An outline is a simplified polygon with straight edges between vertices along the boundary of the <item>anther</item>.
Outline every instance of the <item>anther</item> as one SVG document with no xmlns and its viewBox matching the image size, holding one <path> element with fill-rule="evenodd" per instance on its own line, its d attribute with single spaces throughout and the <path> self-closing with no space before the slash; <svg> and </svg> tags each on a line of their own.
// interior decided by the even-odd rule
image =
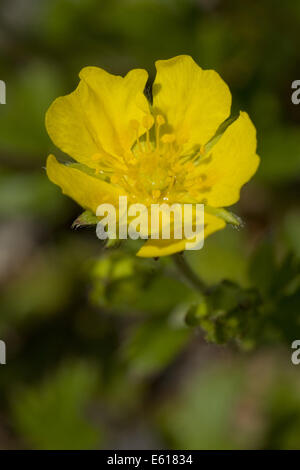
<svg viewBox="0 0 300 470">
<path fill-rule="evenodd" d="M 150 113 L 149 115 L 145 115 L 142 120 L 142 123 L 144 127 L 148 130 L 152 127 L 154 123 L 154 119 L 152 115 Z"/>
<path fill-rule="evenodd" d="M 156 124 L 159 126 L 163 126 L 161 125 L 165 124 L 165 120 L 163 116 L 159 114 L 156 117 Z"/>
<path fill-rule="evenodd" d="M 175 135 L 173 134 L 164 134 L 161 139 L 162 142 L 165 143 L 173 143 L 175 140 Z"/>
<path fill-rule="evenodd" d="M 152 195 L 154 199 L 158 199 L 161 194 L 161 191 L 157 189 L 152 191 Z"/>
</svg>

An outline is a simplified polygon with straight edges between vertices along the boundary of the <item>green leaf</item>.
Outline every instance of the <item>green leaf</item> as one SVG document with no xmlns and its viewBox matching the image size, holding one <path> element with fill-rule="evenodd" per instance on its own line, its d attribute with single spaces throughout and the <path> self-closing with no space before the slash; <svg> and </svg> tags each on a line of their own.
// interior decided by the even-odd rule
<svg viewBox="0 0 300 470">
<path fill-rule="evenodd" d="M 95 370 L 89 365 L 85 363 L 65 364 L 53 375 L 47 378 L 45 382 L 35 387 L 20 391 L 15 394 L 12 401 L 12 410 L 16 427 L 30 447 L 47 450 L 72 449 L 91 449 L 100 445 L 102 435 L 101 431 L 89 422 L 85 416 L 85 409 L 92 397 L 95 389 L 97 375 Z"/>
<path fill-rule="evenodd" d="M 208 306 L 206 301 L 203 297 L 202 302 L 197 305 L 193 304 L 188 310 L 185 317 L 185 321 L 188 326 L 198 326 L 200 325 L 202 320 L 208 315 Z"/>
<path fill-rule="evenodd" d="M 173 390 L 167 402 L 159 411 L 157 418 L 160 426 L 168 440 L 168 448 L 181 449 L 230 449 L 238 447 L 238 433 L 228 432 L 232 425 L 232 419 L 238 406 L 241 383 L 241 371 L 235 366 L 226 367 L 223 363 L 222 366 L 208 367 L 206 371 L 201 374 L 193 372 L 192 376 L 184 378 L 183 389 L 175 398 Z"/>
<path fill-rule="evenodd" d="M 184 347 L 190 335 L 190 330 L 185 327 L 181 327 L 174 325 L 167 319 L 161 318 L 147 321 L 133 330 L 122 353 L 127 360 L 131 371 L 137 375 L 146 375 L 156 373 L 169 364 Z"/>
</svg>

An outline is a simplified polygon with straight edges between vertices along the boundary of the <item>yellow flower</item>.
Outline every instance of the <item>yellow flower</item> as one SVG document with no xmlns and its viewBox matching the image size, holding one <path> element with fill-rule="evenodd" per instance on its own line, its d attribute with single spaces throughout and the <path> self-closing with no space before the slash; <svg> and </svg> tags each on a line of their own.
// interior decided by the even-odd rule
<svg viewBox="0 0 300 470">
<path fill-rule="evenodd" d="M 112 75 L 97 67 L 86 67 L 80 73 L 80 83 L 73 93 L 55 100 L 48 110 L 46 117 L 47 130 L 54 143 L 78 162 L 68 165 L 60 164 L 52 154 L 47 159 L 47 172 L 50 180 L 61 187 L 64 192 L 84 208 L 95 212 L 99 204 L 107 202 L 116 205 L 120 195 L 126 195 L 131 203 L 142 203 L 147 206 L 153 203 L 205 203 L 205 236 L 224 228 L 229 215 L 223 208 L 238 201 L 241 187 L 250 179 L 258 167 L 259 159 L 256 153 L 256 131 L 247 113 L 243 112 L 229 125 L 219 128 L 230 115 L 231 105 L 231 95 L 228 87 L 215 71 L 201 69 L 190 56 L 184 55 L 156 62 L 157 75 L 153 86 L 153 104 L 149 103 L 144 93 L 148 76 L 146 71 L 141 69 L 132 70 L 124 77 Z M 138 253 L 140 257 L 165 256 L 185 249 L 185 240 L 161 240 L 148 239 Z"/>
</svg>

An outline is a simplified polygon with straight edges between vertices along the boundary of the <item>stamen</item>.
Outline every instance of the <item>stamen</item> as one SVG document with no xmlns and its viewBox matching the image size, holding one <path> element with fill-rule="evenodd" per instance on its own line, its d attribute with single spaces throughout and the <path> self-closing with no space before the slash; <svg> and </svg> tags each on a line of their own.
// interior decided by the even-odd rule
<svg viewBox="0 0 300 470">
<path fill-rule="evenodd" d="M 198 163 L 199 158 L 201 160 L 200 156 L 201 157 L 203 157 L 205 154 L 206 150 L 204 145 L 200 145 L 199 151 L 196 154 L 192 159 L 193 164 L 194 163 Z"/>
<path fill-rule="evenodd" d="M 133 153 L 131 152 L 133 151 L 126 151 L 124 154 L 125 159 L 127 164 L 131 165 L 135 165 L 137 161 Z"/>
<path fill-rule="evenodd" d="M 164 123 L 165 125 L 165 120 L 163 116 L 159 114 L 159 115 L 156 116 L 156 126 L 155 133 L 156 141 L 156 145 L 158 152 L 160 149 L 160 128 Z"/>
<path fill-rule="evenodd" d="M 152 115 L 150 113 L 149 115 L 145 115 L 142 120 L 142 123 L 144 127 L 148 130 L 152 127 L 154 123 L 154 119 Z"/>
<path fill-rule="evenodd" d="M 99 169 L 109 175 L 111 183 L 119 185 L 131 196 L 132 200 L 140 200 L 147 204 L 158 200 L 167 201 L 189 201 L 202 199 L 201 194 L 211 191 L 203 167 L 197 166 L 203 163 L 208 163 L 213 155 L 206 155 L 205 145 L 199 145 L 188 150 L 184 146 L 187 137 L 173 132 L 165 133 L 160 128 L 167 122 L 161 113 L 154 116 L 150 113 L 144 115 L 140 121 L 132 120 L 129 124 L 130 128 L 136 135 L 136 141 L 131 150 L 126 151 L 121 158 L 97 154 L 92 157 L 94 161 L 99 162 Z"/>
<path fill-rule="evenodd" d="M 203 165 L 203 164 L 205 165 L 211 162 L 213 157 L 213 155 L 211 154 L 206 157 L 202 159 L 199 159 L 196 163 L 195 161 L 195 165 Z"/>
<path fill-rule="evenodd" d="M 136 136 L 136 140 L 139 151 L 142 152 L 142 150 L 139 136 L 139 132 L 140 124 L 137 120 L 133 119 L 134 120 L 131 120 L 129 124 L 131 128 L 135 131 Z"/>
<path fill-rule="evenodd" d="M 149 114 L 144 116 L 142 121 L 143 125 L 146 130 L 146 140 L 147 148 L 149 152 L 151 151 L 150 140 L 150 135 L 149 131 L 153 125 L 154 124 L 154 120 L 153 116 Z"/>
<path fill-rule="evenodd" d="M 161 194 L 161 191 L 157 189 L 152 191 L 152 195 L 154 199 L 158 199 Z"/>
<path fill-rule="evenodd" d="M 161 125 L 165 124 L 165 120 L 163 116 L 160 114 L 159 113 L 156 117 L 156 122 L 158 126 L 163 126 Z"/>
<path fill-rule="evenodd" d="M 176 180 L 176 176 L 174 175 L 173 175 L 169 184 L 168 188 L 168 192 L 172 189 L 174 185 Z"/>
</svg>

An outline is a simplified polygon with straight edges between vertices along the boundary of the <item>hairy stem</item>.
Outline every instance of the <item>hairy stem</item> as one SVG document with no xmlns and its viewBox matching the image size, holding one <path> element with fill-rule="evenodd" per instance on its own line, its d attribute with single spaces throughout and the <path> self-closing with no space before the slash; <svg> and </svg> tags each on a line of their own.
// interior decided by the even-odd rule
<svg viewBox="0 0 300 470">
<path fill-rule="evenodd" d="M 172 256 L 174 262 L 183 278 L 187 281 L 188 284 L 196 290 L 203 295 L 209 295 L 209 289 L 207 285 L 196 275 L 189 265 L 184 257 L 182 253 L 177 253 Z"/>
</svg>

